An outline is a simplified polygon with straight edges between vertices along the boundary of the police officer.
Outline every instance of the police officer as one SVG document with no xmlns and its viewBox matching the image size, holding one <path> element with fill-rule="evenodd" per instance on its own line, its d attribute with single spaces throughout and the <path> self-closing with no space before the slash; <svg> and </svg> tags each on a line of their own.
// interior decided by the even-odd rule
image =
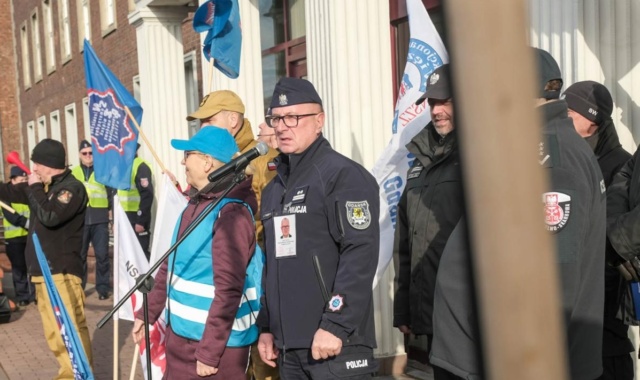
<svg viewBox="0 0 640 380">
<path fill-rule="evenodd" d="M 325 118 L 321 100 L 312 84 L 304 79 L 282 78 L 275 87 L 268 122 L 276 134 L 280 155 L 276 158 L 277 176 L 264 189 L 261 216 L 264 225 L 266 254 L 265 289 L 257 324 L 261 329 L 258 346 L 261 358 L 268 364 L 274 366 L 277 359 L 282 379 L 321 378 L 370 378 L 377 367 L 373 357 L 375 342 L 372 293 L 372 283 L 378 260 L 379 238 L 379 196 L 377 182 L 362 166 L 334 151 L 322 134 Z M 288 219 L 291 239 L 280 239 L 283 218 Z"/>
<path fill-rule="evenodd" d="M 562 304 L 571 379 L 596 379 L 602 372 L 602 359 L 601 355 L 603 327 L 605 223 L 606 219 L 604 182 L 596 159 L 589 147 L 575 131 L 572 121 L 568 116 L 567 103 L 559 98 L 562 81 L 560 70 L 554 58 L 547 51 L 532 49 L 537 60 L 539 78 L 536 102 L 544 123 L 541 140 L 532 142 L 539 148 L 539 163 L 546 169 L 551 184 L 541 196 L 545 216 L 544 225 L 555 241 L 557 249 L 556 261 L 561 280 Z M 466 225 L 461 221 L 450 236 L 438 270 L 434 307 L 434 338 L 431 360 L 434 365 L 446 368 L 450 376 L 445 379 L 478 378 L 481 374 L 479 355 L 481 345 L 479 340 L 472 300 L 473 286 L 470 279 Z"/>
<path fill-rule="evenodd" d="M 80 256 L 86 207 L 88 203 L 88 199 L 85 188 L 82 183 L 75 179 L 65 164 L 66 159 L 64 146 L 58 140 L 44 139 L 35 146 L 32 152 L 33 172 L 28 178 L 27 194 L 29 202 L 31 219 L 26 254 L 28 269 L 36 289 L 37 306 L 41 316 L 46 340 L 60 366 L 57 378 L 74 378 L 74 373 L 50 303 L 41 269 L 38 262 L 32 236 L 37 234 L 50 267 L 54 283 L 77 331 L 90 364 L 92 360 L 91 344 L 85 316 L 84 303 L 85 299 L 82 287 L 82 261 Z"/>
<path fill-rule="evenodd" d="M 28 279 L 25 257 L 29 220 L 29 211 L 28 200 L 25 191 L 27 176 L 26 172 L 14 165 L 10 170 L 10 182 L 0 185 L 0 199 L 12 207 L 17 212 L 13 213 L 3 208 L 3 221 L 5 244 L 6 252 L 11 263 L 13 282 L 17 301 L 19 306 L 26 306 L 35 299 L 35 290 L 32 283 Z"/>
<path fill-rule="evenodd" d="M 448 238 L 463 213 L 463 196 L 457 135 L 455 129 L 452 94 L 449 83 L 449 64 L 436 68 L 428 78 L 426 91 L 415 104 L 420 104 L 426 99 L 429 106 L 431 121 L 407 144 L 407 148 L 416 158 L 407 174 L 407 184 L 398 206 L 398 220 L 395 233 L 393 259 L 396 270 L 393 325 L 404 334 L 426 335 L 428 342 L 427 353 L 429 353 L 434 334 L 432 325 L 433 303 L 435 280 L 440 258 Z M 434 367 L 436 380 L 439 367 Z"/>
<path fill-rule="evenodd" d="M 85 222 L 81 255 L 83 262 L 83 288 L 85 288 L 87 279 L 87 255 L 90 242 L 95 252 L 96 266 L 95 286 L 100 300 L 105 300 L 109 298 L 111 291 L 110 285 L 109 238 L 109 216 L 111 208 L 111 198 L 108 194 L 113 191 L 95 180 L 93 161 L 93 154 L 91 145 L 86 139 L 80 143 L 80 164 L 72 169 L 73 176 L 84 184 L 89 198 L 89 202 L 85 216 Z"/>
<path fill-rule="evenodd" d="M 149 244 L 150 246 L 150 234 L 151 212 L 154 194 L 151 169 L 149 164 L 141 158 L 136 155 L 133 164 L 131 176 L 131 186 L 129 190 L 118 190 L 117 192 L 121 206 L 122 206 L 137 236 L 139 242 L 148 261 L 150 257 Z"/>
<path fill-rule="evenodd" d="M 573 84 L 563 93 L 569 109 L 568 115 L 572 120 L 576 130 L 589 144 L 597 158 L 602 172 L 606 187 L 609 188 L 614 176 L 627 161 L 631 158 L 631 154 L 622 148 L 611 116 L 613 109 L 613 100 L 609 91 L 604 85 L 593 81 L 581 81 Z M 618 268 L 624 260 L 616 253 L 611 244 L 607 244 L 606 253 L 607 264 L 605 268 L 605 299 L 603 349 L 603 360 L 604 374 L 601 379 L 631 380 L 634 376 L 633 361 L 629 353 L 635 350 L 628 336 L 628 326 L 617 317 L 621 299 L 620 294 L 626 293 L 627 282 L 622 281 Z"/>
</svg>

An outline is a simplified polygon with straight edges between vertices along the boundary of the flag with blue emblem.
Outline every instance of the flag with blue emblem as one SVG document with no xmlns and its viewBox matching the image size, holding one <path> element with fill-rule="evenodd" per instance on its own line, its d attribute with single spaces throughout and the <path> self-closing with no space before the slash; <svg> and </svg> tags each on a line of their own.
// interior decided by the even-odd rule
<svg viewBox="0 0 640 380">
<path fill-rule="evenodd" d="M 136 100 L 109 69 L 97 56 L 90 43 L 85 39 L 84 44 L 84 59 L 85 73 L 89 103 L 89 113 L 95 177 L 98 182 L 110 187 L 123 190 L 129 189 L 131 185 L 131 173 L 137 149 L 138 130 L 129 115 L 133 115 L 139 126 L 141 121 L 143 110 Z M 126 107 L 130 110 L 130 114 L 126 111 Z"/>
<path fill-rule="evenodd" d="M 448 55 L 443 43 L 421 0 L 406 0 L 409 21 L 410 37 L 407 61 L 397 99 L 392 126 L 393 137 L 376 163 L 372 171 L 380 187 L 380 251 L 377 271 L 373 285 L 375 287 L 392 257 L 397 210 L 397 206 L 406 183 L 406 175 L 413 159 L 405 147 L 415 135 L 430 122 L 430 114 L 427 101 L 416 106 L 416 101 L 426 90 L 428 76 L 437 68 L 448 62 Z"/>
<path fill-rule="evenodd" d="M 194 15 L 193 22 L 193 27 L 196 32 L 200 33 L 207 32 L 203 46 L 203 55 L 208 60 L 214 59 L 213 65 L 219 70 L 228 77 L 234 79 L 239 76 L 242 39 L 239 8 L 238 0 L 208 0 L 199 7 Z"/>
<path fill-rule="evenodd" d="M 33 238 L 37 259 L 41 269 L 42 274 L 44 278 L 44 282 L 54 315 L 62 338 L 68 353 L 74 373 L 74 379 L 79 380 L 90 380 L 94 379 L 89 363 L 77 331 L 69 315 L 53 280 L 51 272 L 46 258 L 38 238 L 34 233 Z"/>
</svg>

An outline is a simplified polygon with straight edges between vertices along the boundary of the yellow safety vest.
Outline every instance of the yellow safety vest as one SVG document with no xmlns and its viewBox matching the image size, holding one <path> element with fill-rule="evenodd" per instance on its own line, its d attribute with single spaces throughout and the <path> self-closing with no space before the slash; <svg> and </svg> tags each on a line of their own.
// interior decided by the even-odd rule
<svg viewBox="0 0 640 380">
<path fill-rule="evenodd" d="M 107 191 L 104 185 L 96 181 L 95 178 L 94 172 L 92 172 L 88 180 L 85 181 L 84 174 L 82 167 L 79 165 L 72 169 L 72 175 L 77 179 L 83 183 L 86 189 L 89 200 L 88 205 L 93 208 L 108 208 L 108 198 Z"/>
<path fill-rule="evenodd" d="M 141 201 L 140 194 L 136 186 L 135 180 L 139 166 L 143 163 L 146 163 L 149 168 L 152 167 L 142 159 L 138 157 L 136 157 L 133 164 L 131 176 L 131 185 L 129 190 L 118 190 L 117 194 L 119 198 L 120 203 L 123 208 L 125 212 L 134 212 L 139 210 Z M 151 181 L 151 178 L 148 179 Z"/>
<path fill-rule="evenodd" d="M 5 218 L 3 218 L 4 234 L 5 239 L 9 239 L 16 238 L 28 235 L 28 230 L 20 226 L 16 226 L 12 224 Z M 11 203 L 11 207 L 19 214 L 27 218 L 30 216 L 29 206 L 25 204 L 15 203 Z"/>
</svg>

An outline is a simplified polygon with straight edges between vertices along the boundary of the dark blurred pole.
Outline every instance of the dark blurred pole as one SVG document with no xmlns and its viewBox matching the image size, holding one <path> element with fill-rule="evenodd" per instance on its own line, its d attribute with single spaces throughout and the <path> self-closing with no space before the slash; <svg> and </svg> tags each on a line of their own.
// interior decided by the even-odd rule
<svg viewBox="0 0 640 380">
<path fill-rule="evenodd" d="M 443 0 L 443 9 L 453 72 L 456 123 L 460 135 L 469 226 L 483 345 L 484 369 L 488 380 L 559 380 L 567 377 L 558 279 L 554 247 L 550 236 L 544 227 L 542 194 L 545 190 L 547 178 L 538 162 L 538 145 L 541 133 L 540 119 L 534 107 L 534 91 L 535 65 L 529 49 L 526 33 L 529 27 L 525 0 Z"/>
</svg>

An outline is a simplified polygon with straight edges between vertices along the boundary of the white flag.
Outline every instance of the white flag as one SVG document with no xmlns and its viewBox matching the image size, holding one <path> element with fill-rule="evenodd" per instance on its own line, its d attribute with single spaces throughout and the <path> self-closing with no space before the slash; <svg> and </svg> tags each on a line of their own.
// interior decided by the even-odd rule
<svg viewBox="0 0 640 380">
<path fill-rule="evenodd" d="M 429 109 L 426 101 L 416 107 L 415 102 L 426 90 L 428 76 L 437 68 L 448 62 L 448 55 L 443 43 L 428 14 L 421 0 L 406 0 L 410 32 L 409 51 L 396 105 L 392 127 L 393 136 L 389 144 L 376 163 L 372 171 L 380 187 L 380 250 L 378 266 L 372 287 L 376 286 L 392 257 L 393 246 L 398 204 L 405 185 L 407 172 L 413 159 L 405 147 L 415 135 L 425 127 L 430 120 Z"/>
<path fill-rule="evenodd" d="M 153 236 L 153 242 L 150 254 L 150 262 L 155 263 L 171 246 L 172 239 L 177 222 L 182 212 L 187 207 L 187 201 L 183 194 L 181 194 L 168 176 L 163 173 L 162 180 L 162 186 L 156 214 Z"/>
</svg>

